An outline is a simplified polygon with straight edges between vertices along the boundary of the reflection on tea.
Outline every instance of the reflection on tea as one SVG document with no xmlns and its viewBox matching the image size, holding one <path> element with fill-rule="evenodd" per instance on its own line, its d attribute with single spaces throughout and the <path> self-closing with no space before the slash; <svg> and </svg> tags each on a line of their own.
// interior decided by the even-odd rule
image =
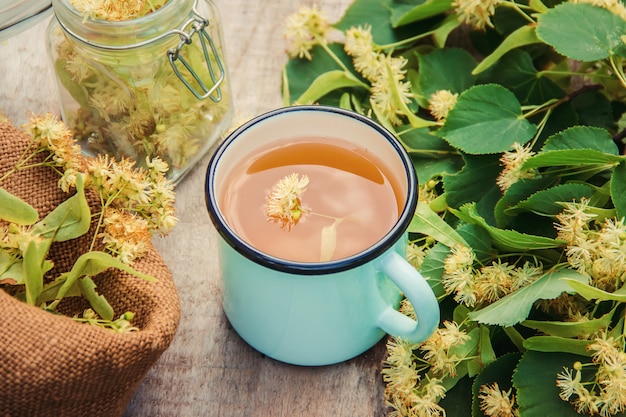
<svg viewBox="0 0 626 417">
<path fill-rule="evenodd" d="M 262 252 L 284 259 L 302 262 L 317 262 L 344 258 L 363 251 L 381 239 L 397 221 L 402 208 L 400 202 L 404 199 L 396 180 L 389 175 L 385 166 L 367 150 L 337 139 L 301 138 L 297 140 L 274 142 L 242 160 L 246 161 L 229 172 L 223 195 L 219 196 L 221 208 L 231 228 L 247 242 Z M 284 218 L 277 213 L 282 206 L 287 212 Z M 289 206 L 281 198 L 292 198 Z"/>
</svg>

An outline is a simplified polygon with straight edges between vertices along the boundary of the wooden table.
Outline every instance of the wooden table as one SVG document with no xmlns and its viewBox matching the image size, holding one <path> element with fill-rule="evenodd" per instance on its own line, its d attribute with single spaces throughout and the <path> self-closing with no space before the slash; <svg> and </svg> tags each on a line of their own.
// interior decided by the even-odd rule
<svg viewBox="0 0 626 417">
<path fill-rule="evenodd" d="M 203 191 L 204 175 L 209 158 L 208 154 L 177 187 L 177 212 L 180 223 L 168 237 L 156 240 L 155 244 L 171 269 L 181 297 L 182 317 L 179 329 L 172 344 L 149 373 L 128 406 L 125 416 L 176 417 L 223 416 L 246 417 L 342 416 L 359 417 L 385 415 L 380 364 L 384 357 L 384 343 L 380 343 L 362 356 L 338 365 L 317 368 L 286 365 L 265 357 L 245 344 L 232 329 L 222 311 L 216 256 L 217 234 L 207 215 Z M 301 5 L 299 0 L 214 0 L 221 15 L 237 117 L 245 119 L 280 106 L 280 72 L 286 58 L 282 30 L 285 17 Z M 44 22 L 0 44 L 0 108 L 19 126 L 25 121 L 27 112 L 59 114 L 53 75 L 46 55 Z M 339 19 L 349 4 L 349 0 L 318 0 L 317 4 L 326 12 L 332 22 Z"/>
</svg>

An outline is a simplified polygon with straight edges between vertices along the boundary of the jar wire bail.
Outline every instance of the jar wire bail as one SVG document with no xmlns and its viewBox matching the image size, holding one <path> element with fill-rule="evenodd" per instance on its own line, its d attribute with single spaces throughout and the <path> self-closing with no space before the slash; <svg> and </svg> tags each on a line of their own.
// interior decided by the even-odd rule
<svg viewBox="0 0 626 417">
<path fill-rule="evenodd" d="M 221 100 L 222 96 L 220 86 L 224 79 L 225 75 L 225 71 L 212 38 L 205 30 L 210 23 L 198 13 L 194 6 L 193 11 L 196 17 L 186 22 L 181 31 L 171 31 L 174 33 L 178 33 L 181 38 L 181 42 L 176 47 L 168 50 L 168 59 L 176 75 L 191 92 L 197 98 L 201 100 L 208 98 L 217 103 Z M 204 60 L 213 85 L 209 88 L 204 82 L 190 64 L 180 53 L 183 47 L 189 44 L 193 41 L 193 37 L 197 32 L 204 55 Z M 191 84 L 180 71 L 176 64 L 176 60 L 180 61 L 199 86 L 201 90 L 200 92 L 195 88 Z M 219 72 L 218 76 L 211 63 L 211 52 L 215 60 Z M 189 33 L 185 32 L 185 28 L 190 25 Z M 207 42 L 211 49 L 210 53 L 207 46 Z"/>
</svg>

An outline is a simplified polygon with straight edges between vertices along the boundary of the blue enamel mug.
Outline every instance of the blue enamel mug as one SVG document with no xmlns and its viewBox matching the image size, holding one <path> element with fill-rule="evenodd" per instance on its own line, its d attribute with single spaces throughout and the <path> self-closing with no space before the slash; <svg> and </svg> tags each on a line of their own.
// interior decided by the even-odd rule
<svg viewBox="0 0 626 417">
<path fill-rule="evenodd" d="M 438 326 L 440 315 L 438 303 L 429 285 L 416 269 L 406 261 L 407 231 L 417 204 L 417 178 L 410 158 L 394 135 L 367 117 L 338 108 L 323 106 L 293 106 L 270 111 L 249 121 L 230 134 L 217 148 L 207 168 L 205 188 L 206 203 L 210 217 L 220 236 L 219 253 L 223 309 L 234 330 L 252 347 L 269 357 L 289 364 L 310 366 L 329 365 L 351 359 L 366 351 L 388 334 L 419 342 L 427 339 Z M 364 250 L 349 257 L 323 262 L 298 262 L 282 259 L 260 251 L 242 239 L 228 223 L 219 203 L 219 195 L 228 184 L 225 180 L 231 168 L 241 163 L 241 157 L 267 145 L 268 141 L 304 137 L 335 138 L 351 141 L 373 153 L 383 162 L 401 185 L 404 203 L 397 221 L 379 241 Z M 396 311 L 403 295 L 412 303 L 417 317 L 416 321 Z"/>
</svg>

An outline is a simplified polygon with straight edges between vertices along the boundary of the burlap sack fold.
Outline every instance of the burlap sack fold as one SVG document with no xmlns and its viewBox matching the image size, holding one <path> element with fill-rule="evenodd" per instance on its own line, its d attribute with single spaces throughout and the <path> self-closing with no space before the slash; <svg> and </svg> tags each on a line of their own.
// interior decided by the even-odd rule
<svg viewBox="0 0 626 417">
<path fill-rule="evenodd" d="M 63 303 L 61 309 L 65 315 L 56 315 L 28 305 L 0 290 L 0 417 L 78 417 L 83 416 L 98 417 L 121 416 L 140 382 L 150 368 L 169 345 L 176 331 L 180 316 L 179 298 L 170 271 L 156 250 L 151 247 L 147 254 L 132 265 L 135 269 L 158 278 L 158 282 L 148 282 L 129 274 L 116 270 L 109 270 L 95 278 L 98 291 L 105 296 L 117 314 L 131 311 L 135 313 L 134 325 L 139 327 L 139 331 L 121 334 L 94 326 L 79 323 L 66 316 L 80 312 L 88 306 L 78 297 Z M 69 197 L 56 186 L 59 176 L 46 167 L 24 169 L 14 174 L 0 186 L 27 201 L 37 209 L 42 217 Z M 13 167 L 27 145 L 29 137 L 20 130 L 7 123 L 0 123 L 0 177 Z M 90 242 L 90 237 L 54 244 L 50 253 L 57 271 L 68 270 Z"/>
</svg>

